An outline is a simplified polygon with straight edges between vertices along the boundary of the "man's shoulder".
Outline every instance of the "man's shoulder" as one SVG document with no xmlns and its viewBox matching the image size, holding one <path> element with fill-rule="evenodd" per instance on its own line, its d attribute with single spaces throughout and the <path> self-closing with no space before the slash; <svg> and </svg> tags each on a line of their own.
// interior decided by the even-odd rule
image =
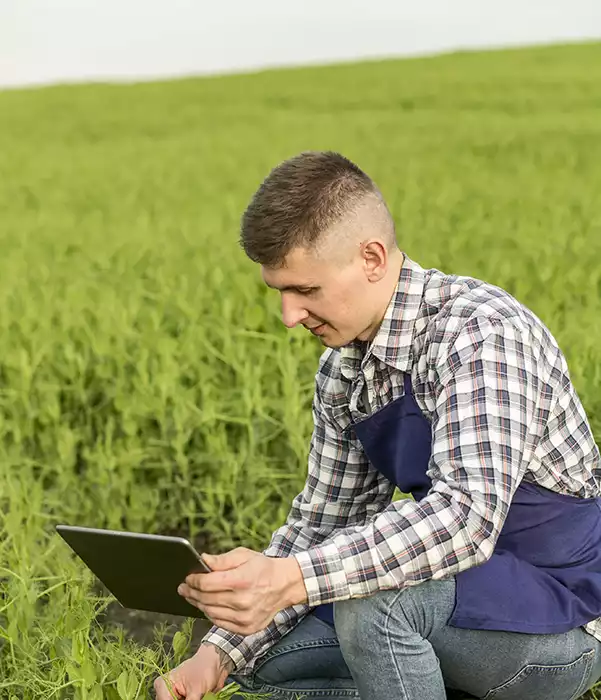
<svg viewBox="0 0 601 700">
<path fill-rule="evenodd" d="M 534 327 L 548 330 L 536 315 L 509 291 L 496 285 L 474 277 L 459 275 L 435 275 L 425 294 L 424 301 L 436 309 L 430 316 L 430 332 L 435 335 L 438 346 L 452 345 L 460 335 L 472 333 L 474 329 L 489 329 L 528 330 Z"/>
<path fill-rule="evenodd" d="M 431 304 L 428 321 L 422 333 L 421 348 L 426 348 L 429 363 L 438 367 L 442 376 L 452 374 L 455 368 L 472 355 L 484 343 L 492 344 L 502 353 L 517 351 L 539 357 L 543 355 L 555 364 L 562 353 L 554 336 L 542 319 L 508 290 L 489 282 L 469 276 L 451 275 L 444 279 L 440 276 L 426 292 L 424 301 Z"/>
</svg>

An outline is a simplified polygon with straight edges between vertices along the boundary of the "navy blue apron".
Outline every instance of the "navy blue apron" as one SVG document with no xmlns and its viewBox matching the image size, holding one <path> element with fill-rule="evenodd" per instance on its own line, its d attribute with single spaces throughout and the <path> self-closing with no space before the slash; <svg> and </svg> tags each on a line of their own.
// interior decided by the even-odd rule
<svg viewBox="0 0 601 700">
<path fill-rule="evenodd" d="M 585 624 L 601 616 L 601 498 L 584 499 L 556 493 L 523 480 L 516 490 L 493 554 L 489 561 L 456 574 L 456 605 L 448 624 L 458 628 L 496 630 L 530 633 L 561 633 Z M 370 416 L 352 426 L 372 465 L 404 493 L 410 493 L 417 502 L 425 497 L 431 486 L 427 471 L 431 453 L 431 424 L 418 407 L 412 392 L 410 374 L 404 374 L 405 394 Z M 333 625 L 333 603 L 318 605 L 314 610 L 317 616 Z"/>
</svg>

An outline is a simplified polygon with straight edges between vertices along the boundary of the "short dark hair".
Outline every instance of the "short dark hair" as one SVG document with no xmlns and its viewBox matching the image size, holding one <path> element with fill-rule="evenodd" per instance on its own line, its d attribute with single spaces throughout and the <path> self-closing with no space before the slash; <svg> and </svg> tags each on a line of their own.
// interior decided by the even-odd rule
<svg viewBox="0 0 601 700">
<path fill-rule="evenodd" d="M 299 246 L 314 249 L 323 231 L 349 213 L 366 195 L 376 195 L 381 198 L 378 188 L 369 176 L 354 163 L 340 154 L 332 151 L 307 151 L 284 161 L 270 172 L 252 198 L 242 217 L 240 243 L 248 257 L 254 261 L 269 267 L 277 267 L 283 264 L 286 257 L 291 250 Z"/>
</svg>

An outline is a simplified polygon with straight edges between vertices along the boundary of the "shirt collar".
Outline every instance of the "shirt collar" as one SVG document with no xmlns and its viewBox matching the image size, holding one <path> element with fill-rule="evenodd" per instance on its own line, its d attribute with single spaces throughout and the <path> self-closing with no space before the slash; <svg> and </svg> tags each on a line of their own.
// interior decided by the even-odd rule
<svg viewBox="0 0 601 700">
<path fill-rule="evenodd" d="M 425 283 L 425 270 L 403 253 L 404 258 L 397 285 L 387 308 L 383 319 L 373 340 L 369 343 L 355 341 L 340 349 L 340 367 L 342 375 L 351 381 L 357 375 L 359 368 L 372 354 L 386 364 L 403 372 L 408 371 L 412 363 L 412 349 L 415 324 L 422 301 Z"/>
</svg>

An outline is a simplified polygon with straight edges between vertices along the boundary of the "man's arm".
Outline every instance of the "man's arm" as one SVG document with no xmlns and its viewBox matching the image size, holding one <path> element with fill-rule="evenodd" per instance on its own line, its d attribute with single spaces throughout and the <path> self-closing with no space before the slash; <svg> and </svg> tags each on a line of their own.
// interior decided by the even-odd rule
<svg viewBox="0 0 601 700">
<path fill-rule="evenodd" d="M 553 393 L 544 379 L 549 366 L 536 361 L 526 330 L 521 331 L 509 322 L 473 318 L 458 335 L 448 353 L 437 363 L 438 389 L 432 419 L 433 444 L 429 470 L 432 489 L 422 501 L 401 500 L 392 503 L 365 526 L 334 533 L 326 542 L 294 555 L 301 568 L 310 605 L 366 596 L 380 590 L 397 589 L 431 579 L 451 575 L 485 561 L 491 556 L 514 493 L 541 438 Z"/>
<path fill-rule="evenodd" d="M 322 543 L 337 530 L 349 526 L 360 526 L 384 508 L 393 496 L 394 487 L 370 465 L 359 444 L 349 441 L 329 414 L 327 407 L 327 391 L 324 385 L 323 367 L 320 363 L 320 371 L 317 375 L 313 405 L 314 428 L 309 451 L 307 479 L 303 491 L 295 497 L 285 524 L 273 533 L 270 544 L 262 553 L 272 557 L 286 557 Z M 314 606 L 299 604 L 280 610 L 267 628 L 248 636 L 238 635 L 216 626 L 212 627 L 201 642 L 215 645 L 231 660 L 235 671 L 250 673 L 255 660 L 298 624 Z M 325 369 L 330 376 L 335 370 L 330 366 Z"/>
</svg>

